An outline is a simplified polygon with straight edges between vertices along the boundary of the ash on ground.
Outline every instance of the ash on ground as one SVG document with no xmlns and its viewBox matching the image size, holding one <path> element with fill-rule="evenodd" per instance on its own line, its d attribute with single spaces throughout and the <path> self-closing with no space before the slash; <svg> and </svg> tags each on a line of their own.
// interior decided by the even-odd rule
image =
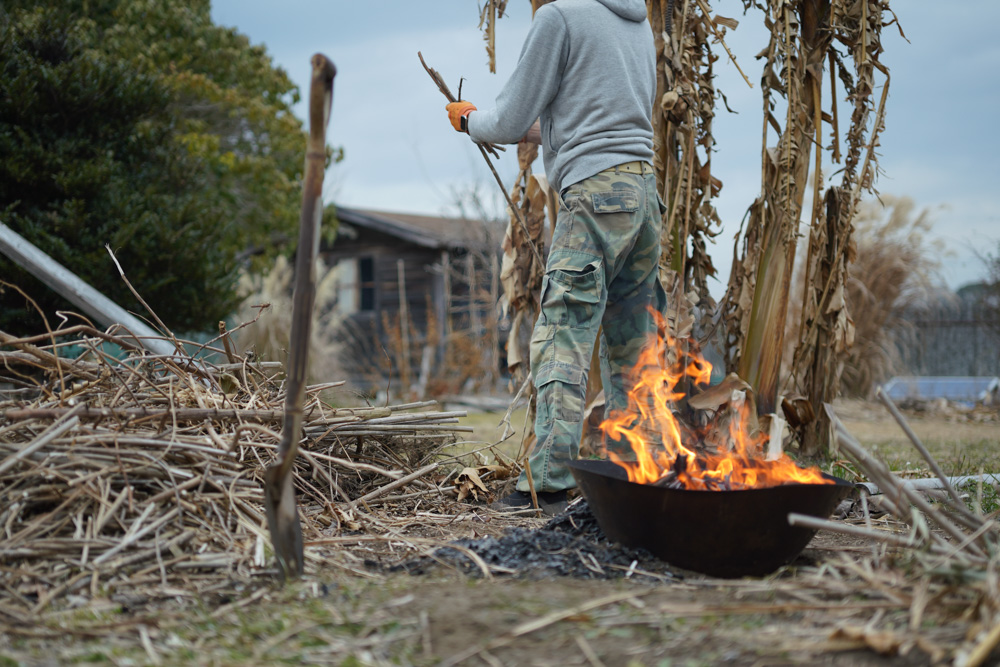
<svg viewBox="0 0 1000 667">
<path fill-rule="evenodd" d="M 625 547 L 607 540 L 585 500 L 581 500 L 537 530 L 513 528 L 498 538 L 463 539 L 452 542 L 455 547 L 441 547 L 430 556 L 413 558 L 391 567 L 390 571 L 404 571 L 414 575 L 426 574 L 441 567 L 457 569 L 471 576 L 482 576 L 482 569 L 467 553 L 473 552 L 486 564 L 493 575 L 530 579 L 538 579 L 559 576 L 590 579 L 605 579 L 620 578 L 664 580 L 680 577 L 646 550 Z"/>
</svg>

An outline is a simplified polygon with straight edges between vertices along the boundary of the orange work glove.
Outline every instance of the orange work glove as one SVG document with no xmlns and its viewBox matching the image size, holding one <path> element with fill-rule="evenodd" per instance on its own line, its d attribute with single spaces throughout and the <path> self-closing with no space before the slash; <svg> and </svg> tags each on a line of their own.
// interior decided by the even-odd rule
<svg viewBox="0 0 1000 667">
<path fill-rule="evenodd" d="M 468 101 L 460 101 L 449 103 L 446 107 L 450 121 L 455 130 L 461 132 L 468 132 L 467 120 L 469 114 L 478 109 Z"/>
</svg>

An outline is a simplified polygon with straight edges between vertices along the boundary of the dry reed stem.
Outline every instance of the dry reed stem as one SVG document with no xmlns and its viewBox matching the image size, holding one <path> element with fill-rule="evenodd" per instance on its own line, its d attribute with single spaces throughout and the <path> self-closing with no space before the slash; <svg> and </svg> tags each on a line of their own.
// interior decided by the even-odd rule
<svg viewBox="0 0 1000 667">
<path fill-rule="evenodd" d="M 838 445 L 889 497 L 888 509 L 910 530 L 906 540 L 884 535 L 867 535 L 901 548 L 908 558 L 901 563 L 898 554 L 888 559 L 884 553 L 858 563 L 845 560 L 840 567 L 874 587 L 897 596 L 909 596 L 910 628 L 923 628 L 920 622 L 932 598 L 942 599 L 950 593 L 954 599 L 950 603 L 964 610 L 957 622 L 972 626 L 960 634 L 963 638 L 953 650 L 954 665 L 979 665 L 1000 640 L 1000 595 L 995 574 L 1000 563 L 1000 533 L 995 522 L 979 513 L 969 511 L 931 456 L 914 435 L 910 439 L 945 485 L 944 505 L 931 505 L 915 490 L 908 487 L 880 461 L 871 456 L 847 431 L 829 403 L 825 409 L 835 429 Z M 883 397 L 895 419 L 907 434 L 913 433 L 900 413 Z M 945 652 L 942 643 L 932 644 L 930 650 L 935 655 Z M 977 636 L 971 629 L 978 627 L 987 629 Z M 846 532 L 847 527 L 825 527 Z M 939 531 L 930 530 L 930 524 L 938 525 Z M 962 586 L 955 588 L 954 581 L 963 581 Z"/>
<path fill-rule="evenodd" d="M 37 614 L 65 595 L 119 595 L 138 590 L 200 591 L 208 581 L 247 580 L 270 574 L 262 547 L 266 540 L 259 479 L 279 444 L 280 405 L 286 390 L 272 363 L 255 364 L 245 359 L 218 365 L 179 354 L 169 359 L 147 354 L 114 334 L 77 327 L 21 340 L 0 332 L 2 380 L 16 387 L 0 393 L 0 588 L 13 614 Z M 335 408 L 322 402 L 318 393 L 340 383 L 307 386 L 302 456 L 295 464 L 294 477 L 302 502 L 307 535 L 311 539 L 341 525 L 343 511 L 331 501 L 373 500 L 410 484 L 427 494 L 383 500 L 387 507 L 424 502 L 428 493 L 444 497 L 437 483 L 427 480 L 439 466 L 437 453 L 465 428 L 454 424 L 465 412 L 428 410 L 433 401 L 381 407 Z M 373 526 L 387 526 L 385 519 L 369 514 L 359 520 Z M 314 566 L 327 560 L 312 551 L 305 556 Z M 97 348 L 117 344 L 120 359 Z M 67 355 L 70 349 L 85 350 L 75 358 Z"/>
</svg>

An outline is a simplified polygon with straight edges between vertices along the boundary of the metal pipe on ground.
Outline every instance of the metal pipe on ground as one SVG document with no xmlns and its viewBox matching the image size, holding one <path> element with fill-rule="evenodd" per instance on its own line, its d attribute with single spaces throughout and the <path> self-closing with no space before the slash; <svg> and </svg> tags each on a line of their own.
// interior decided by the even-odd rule
<svg viewBox="0 0 1000 667">
<path fill-rule="evenodd" d="M 1000 485 L 1000 474 L 994 473 L 986 473 L 978 475 L 949 476 L 944 478 L 952 488 L 957 488 L 968 484 L 981 482 L 985 484 Z M 946 489 L 944 480 L 936 478 L 926 478 L 901 480 L 903 487 L 920 490 Z M 877 484 L 870 482 L 855 483 L 855 488 L 864 489 L 872 496 L 883 492 Z"/>
<path fill-rule="evenodd" d="M 103 326 L 108 327 L 118 324 L 128 329 L 142 346 L 154 354 L 173 355 L 176 351 L 174 345 L 140 319 L 132 315 L 9 227 L 0 222 L 0 252 L 29 272 Z"/>
</svg>

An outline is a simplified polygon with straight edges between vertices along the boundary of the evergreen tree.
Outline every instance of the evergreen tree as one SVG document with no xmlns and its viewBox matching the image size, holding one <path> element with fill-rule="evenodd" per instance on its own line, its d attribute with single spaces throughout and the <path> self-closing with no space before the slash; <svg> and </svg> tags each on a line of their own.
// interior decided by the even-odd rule
<svg viewBox="0 0 1000 667">
<path fill-rule="evenodd" d="M 204 329 L 230 312 L 238 299 L 235 277 L 245 259 L 258 252 L 262 260 L 288 249 L 283 242 L 294 237 L 304 141 L 301 124 L 289 110 L 299 94 L 284 72 L 273 67 L 263 47 L 252 47 L 243 35 L 211 24 L 208 1 L 164 2 L 156 0 L 54 0 L 31 2 L 13 0 L 0 10 L 0 220 L 129 310 L 140 309 L 119 276 L 103 245 L 113 248 L 133 285 L 168 325 L 179 330 Z M 0 278 L 25 290 L 48 315 L 71 306 L 5 258 L 0 257 Z M 19 294 L 9 288 L 0 293 L 0 328 L 12 332 L 38 332 L 42 322 Z"/>
</svg>

